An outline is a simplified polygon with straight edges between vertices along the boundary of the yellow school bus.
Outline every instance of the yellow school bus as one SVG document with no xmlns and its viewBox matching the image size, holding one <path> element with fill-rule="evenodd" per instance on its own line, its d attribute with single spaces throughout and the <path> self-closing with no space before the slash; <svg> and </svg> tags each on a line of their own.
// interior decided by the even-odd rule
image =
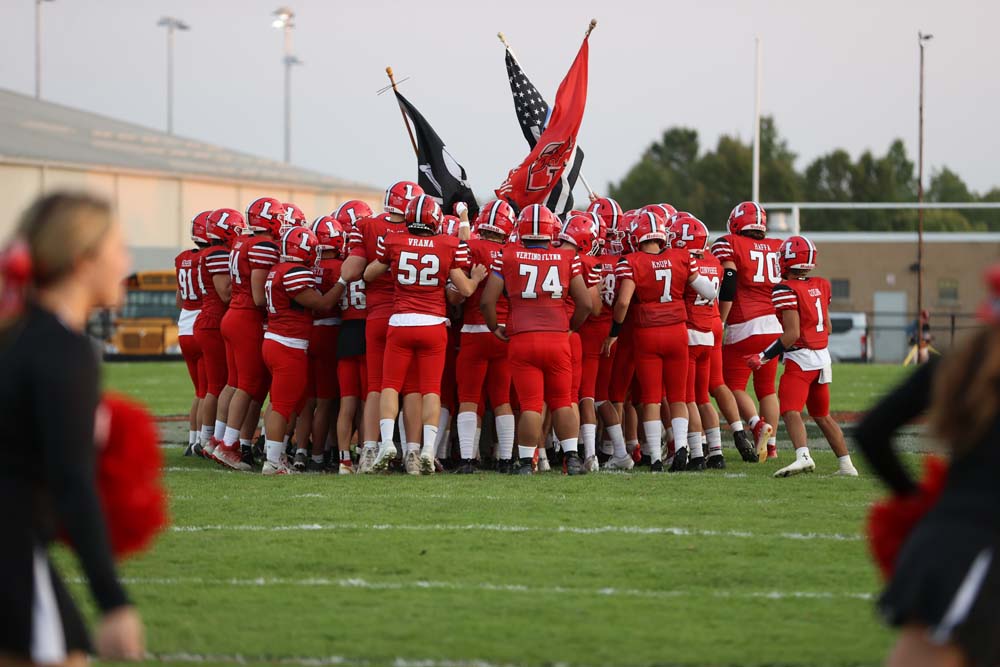
<svg viewBox="0 0 1000 667">
<path fill-rule="evenodd" d="M 113 354 L 128 356 L 150 356 L 179 354 L 177 318 L 180 312 L 176 304 L 176 276 L 173 270 L 140 272 L 130 275 L 126 280 L 126 302 L 114 321 L 114 331 L 106 349 Z"/>
</svg>

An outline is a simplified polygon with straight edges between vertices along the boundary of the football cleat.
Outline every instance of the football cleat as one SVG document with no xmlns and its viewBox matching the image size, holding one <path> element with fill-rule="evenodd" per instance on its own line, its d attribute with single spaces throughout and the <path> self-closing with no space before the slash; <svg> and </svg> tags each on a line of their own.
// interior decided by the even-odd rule
<svg viewBox="0 0 1000 667">
<path fill-rule="evenodd" d="M 766 451 L 766 459 L 777 459 L 778 457 L 777 449 L 776 445 L 772 445 L 768 444 Z"/>
<path fill-rule="evenodd" d="M 674 457 L 669 468 L 669 472 L 681 472 L 687 470 L 688 456 L 688 451 L 687 447 L 683 447 L 676 450 Z"/>
<path fill-rule="evenodd" d="M 755 443 L 755 448 L 758 462 L 763 462 L 767 457 L 767 444 L 769 439 L 773 433 L 773 428 L 762 419 L 759 419 L 757 423 L 752 430 Z"/>
<path fill-rule="evenodd" d="M 733 433 L 734 443 L 744 462 L 755 463 L 759 461 L 755 443 L 749 432 L 745 430 L 741 430 Z"/>
<path fill-rule="evenodd" d="M 686 471 L 702 471 L 706 470 L 706 462 L 705 457 L 697 457 L 695 458 L 690 458 L 687 463 L 686 467 Z"/>
<path fill-rule="evenodd" d="M 305 471 L 311 473 L 321 473 L 325 472 L 326 468 L 325 464 L 321 461 L 322 462 L 316 462 L 309 456 L 306 461 Z"/>
<path fill-rule="evenodd" d="M 395 457 L 397 453 L 396 449 L 393 443 L 387 444 L 379 444 L 370 467 L 369 472 L 383 472 L 387 470 L 391 462 Z"/>
<path fill-rule="evenodd" d="M 650 467 L 652 463 L 651 455 L 642 454 L 640 458 L 636 463 L 637 467 Z"/>
<path fill-rule="evenodd" d="M 436 473 L 435 458 L 432 453 L 425 452 L 421 452 L 419 459 L 420 474 L 429 475 Z"/>
<path fill-rule="evenodd" d="M 603 471 L 612 472 L 623 472 L 632 470 L 634 468 L 635 464 L 630 456 L 627 455 L 622 457 L 612 457 L 607 460 L 602 468 Z"/>
<path fill-rule="evenodd" d="M 370 472 L 377 453 L 377 446 L 373 445 L 368 445 L 364 446 L 359 457 L 360 458 L 358 474 L 366 474 Z"/>
<path fill-rule="evenodd" d="M 209 441 L 206 446 L 203 447 L 202 454 L 204 458 L 215 461 L 214 450 L 221 442 L 212 437 Z"/>
<path fill-rule="evenodd" d="M 254 455 L 253 445 L 249 446 L 241 445 L 240 452 L 242 462 L 254 469 L 260 465 Z"/>
<path fill-rule="evenodd" d="M 190 443 L 186 448 L 183 455 L 185 457 L 190 457 L 194 455 L 194 449 L 195 445 L 194 443 Z"/>
<path fill-rule="evenodd" d="M 274 463 L 269 460 L 266 460 L 262 468 L 262 474 L 267 476 L 274 475 L 284 475 L 297 474 L 294 470 L 288 466 L 286 457 L 282 456 L 277 464 Z"/>
<path fill-rule="evenodd" d="M 548 472 L 552 469 L 549 461 L 547 457 L 543 458 L 539 457 L 537 467 L 537 471 L 540 473 Z"/>
<path fill-rule="evenodd" d="M 658 460 L 651 463 L 649 467 L 651 472 L 656 474 L 663 473 L 664 469 L 662 460 Z"/>
<path fill-rule="evenodd" d="M 852 466 L 847 469 L 842 468 L 833 473 L 835 476 L 856 477 L 860 476 L 857 469 Z"/>
<path fill-rule="evenodd" d="M 203 458 L 208 458 L 200 442 L 194 445 L 192 449 L 194 455 Z"/>
<path fill-rule="evenodd" d="M 568 452 L 563 458 L 563 462 L 564 474 L 569 476 L 582 475 L 586 473 L 583 463 L 580 459 L 577 452 Z"/>
<path fill-rule="evenodd" d="M 338 467 L 337 474 L 342 475 L 351 475 L 355 473 L 353 465 L 350 461 L 341 461 Z"/>
<path fill-rule="evenodd" d="M 412 475 L 420 475 L 422 471 L 421 459 L 417 451 L 408 451 L 404 457 L 404 468 L 406 473 Z"/>
<path fill-rule="evenodd" d="M 514 465 L 512 459 L 498 459 L 497 461 L 496 472 L 500 474 L 514 474 Z"/>
<path fill-rule="evenodd" d="M 246 472 L 251 470 L 251 467 L 242 461 L 240 447 L 238 443 L 231 445 L 227 445 L 223 443 L 215 448 L 214 452 L 216 460 L 225 466 L 238 471 Z"/>
<path fill-rule="evenodd" d="M 473 474 L 477 471 L 473 465 L 472 460 L 464 459 L 459 467 L 455 469 L 454 474 Z"/>
<path fill-rule="evenodd" d="M 517 469 L 515 474 L 522 475 L 534 475 L 533 462 L 532 458 L 528 457 L 529 458 L 521 458 L 519 461 L 519 465 Z"/>
<path fill-rule="evenodd" d="M 724 456 L 725 455 L 719 454 L 708 457 L 706 461 L 706 469 L 726 469 L 726 464 Z"/>
<path fill-rule="evenodd" d="M 794 462 L 780 469 L 774 473 L 774 477 L 779 478 L 788 477 L 802 473 L 809 473 L 814 472 L 816 465 L 808 454 L 804 456 L 797 456 Z"/>
<path fill-rule="evenodd" d="M 597 472 L 600 470 L 600 466 L 595 455 L 584 460 L 584 471 L 590 473 Z"/>
</svg>

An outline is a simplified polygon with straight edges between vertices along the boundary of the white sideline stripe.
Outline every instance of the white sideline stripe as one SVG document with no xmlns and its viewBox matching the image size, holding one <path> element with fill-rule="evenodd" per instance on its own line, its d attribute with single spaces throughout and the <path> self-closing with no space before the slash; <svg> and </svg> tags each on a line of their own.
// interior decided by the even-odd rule
<svg viewBox="0 0 1000 667">
<path fill-rule="evenodd" d="M 433 531 L 475 531 L 512 533 L 531 532 L 547 532 L 589 535 L 613 533 L 627 534 L 753 538 L 768 537 L 796 540 L 858 541 L 862 538 L 857 535 L 785 532 L 770 534 L 758 534 L 748 531 L 725 531 L 690 529 L 679 527 L 608 526 L 590 527 L 558 526 L 523 526 L 496 524 L 376 524 L 341 523 L 337 524 L 304 524 L 280 526 L 238 525 L 180 525 L 170 527 L 173 532 L 271 532 L 361 530 L 390 531 L 394 530 L 422 532 Z"/>
<path fill-rule="evenodd" d="M 245 587 L 299 586 L 304 587 L 333 587 L 350 589 L 381 590 L 395 591 L 402 590 L 447 590 L 468 592 L 480 591 L 553 595 L 588 595 L 602 597 L 626 597 L 649 598 L 709 597 L 725 599 L 832 599 L 839 598 L 869 600 L 872 596 L 868 593 L 809 591 L 749 591 L 745 592 L 725 590 L 648 590 L 612 588 L 569 588 L 560 586 L 534 587 L 516 584 L 496 584 L 492 583 L 466 584 L 453 582 L 420 580 L 396 582 L 374 582 L 359 578 L 334 579 L 324 578 L 306 578 L 300 579 L 260 577 L 247 579 L 231 578 L 208 579 L 200 578 L 125 578 L 121 582 L 130 586 L 219 585 Z M 79 577 L 70 579 L 72 583 L 83 584 L 86 579 Z"/>
<path fill-rule="evenodd" d="M 309 667 L 319 667 L 331 665 L 343 665 L 357 667 L 386 663 L 382 661 L 373 662 L 367 659 L 338 656 L 303 657 L 299 656 L 277 657 L 269 655 L 257 656 L 238 654 L 198 654 L 186 653 L 160 654 L 146 653 L 145 660 L 166 663 L 189 663 L 198 664 L 207 663 L 244 665 L 255 664 L 299 665 Z M 460 659 L 454 660 L 444 659 L 410 658 L 396 657 L 389 663 L 394 667 L 515 667 L 514 663 L 497 663 L 479 659 Z M 560 667 L 575 667 L 567 663 L 559 662 Z"/>
</svg>

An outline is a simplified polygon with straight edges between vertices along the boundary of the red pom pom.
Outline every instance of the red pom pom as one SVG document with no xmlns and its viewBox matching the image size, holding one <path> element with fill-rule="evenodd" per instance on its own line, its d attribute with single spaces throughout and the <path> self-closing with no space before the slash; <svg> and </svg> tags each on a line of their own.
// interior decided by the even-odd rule
<svg viewBox="0 0 1000 667">
<path fill-rule="evenodd" d="M 947 477 L 947 463 L 938 457 L 928 456 L 924 460 L 924 477 L 915 493 L 907 496 L 895 496 L 873 503 L 868 515 L 867 528 L 869 546 L 873 556 L 883 575 L 887 580 L 892 575 L 899 553 L 915 526 L 937 502 L 943 490 Z"/>
<path fill-rule="evenodd" d="M 161 483 L 162 457 L 157 429 L 153 419 L 144 406 L 130 399 L 106 392 L 99 408 L 98 427 L 106 427 L 106 439 L 98 438 L 97 485 L 113 551 L 118 559 L 146 549 L 151 541 L 168 523 L 166 498 Z"/>
</svg>

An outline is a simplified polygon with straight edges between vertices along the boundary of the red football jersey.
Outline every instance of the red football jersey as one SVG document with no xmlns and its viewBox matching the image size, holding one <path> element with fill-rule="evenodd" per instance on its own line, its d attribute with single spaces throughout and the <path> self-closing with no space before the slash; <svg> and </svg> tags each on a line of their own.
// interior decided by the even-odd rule
<svg viewBox="0 0 1000 667">
<path fill-rule="evenodd" d="M 600 267 L 602 258 L 589 255 L 578 255 L 581 265 L 581 273 L 588 289 L 601 283 L 601 271 Z M 575 311 L 575 302 L 567 291 L 565 297 L 565 303 L 569 317 L 572 317 Z M 589 315 L 586 321 L 588 323 L 594 318 Z"/>
<path fill-rule="evenodd" d="M 689 329 L 705 332 L 712 332 L 719 321 L 720 317 L 717 300 L 709 301 L 692 289 L 685 292 L 685 298 L 687 313 L 687 324 Z M 711 282 L 717 294 L 723 275 L 723 270 L 720 262 L 710 253 L 706 253 L 703 257 L 697 259 L 699 273 Z"/>
<path fill-rule="evenodd" d="M 375 259 L 390 266 L 389 270 L 394 284 L 393 300 L 389 311 L 394 314 L 410 313 L 446 317 L 446 300 L 445 291 L 450 271 L 455 268 L 465 268 L 468 263 L 468 248 L 456 238 L 447 235 L 419 236 L 406 232 L 391 234 L 379 239 Z"/>
<path fill-rule="evenodd" d="M 342 320 L 360 320 L 366 318 L 366 297 L 365 284 L 363 280 L 359 279 L 346 285 L 340 301 L 341 316 Z"/>
<path fill-rule="evenodd" d="M 727 324 L 739 324 L 756 318 L 774 314 L 774 308 L 771 301 L 771 293 L 775 285 L 781 282 L 780 259 L 780 240 L 768 238 L 756 240 L 746 236 L 729 234 L 721 237 L 713 244 L 711 252 L 721 262 L 731 261 L 736 265 L 737 277 L 736 293 L 727 320 Z"/>
<path fill-rule="evenodd" d="M 600 281 L 599 286 L 599 292 L 603 305 L 601 315 L 595 318 L 591 317 L 588 321 L 592 322 L 610 323 L 612 319 L 614 303 L 617 293 L 617 282 L 615 269 L 619 256 L 605 254 L 595 258 L 597 262 L 596 266 L 599 272 Z"/>
<path fill-rule="evenodd" d="M 202 307 L 203 295 L 203 287 L 199 264 L 200 248 L 183 250 L 175 259 L 175 270 L 178 290 L 180 294 L 183 310 L 198 310 Z"/>
<path fill-rule="evenodd" d="M 467 242 L 470 265 L 482 264 L 488 268 L 492 267 L 495 261 L 501 257 L 505 246 L 501 243 L 479 238 L 472 238 Z M 486 284 L 485 279 L 470 297 L 464 303 L 463 321 L 464 325 L 485 325 L 485 321 L 480 309 L 481 297 Z M 501 295 L 497 302 L 496 308 L 499 324 L 506 324 L 509 310 L 509 302 L 505 295 Z"/>
<path fill-rule="evenodd" d="M 829 312 L 828 308 L 831 298 L 830 282 L 823 278 L 807 276 L 806 278 L 785 280 L 773 288 L 772 301 L 775 309 L 780 316 L 784 311 L 797 310 L 800 318 L 800 337 L 792 347 L 820 350 L 828 347 L 828 332 Z"/>
<path fill-rule="evenodd" d="M 229 251 L 221 246 L 211 246 L 200 253 L 199 262 L 200 286 L 203 298 L 201 311 L 195 323 L 195 330 L 201 330 L 218 329 L 222 318 L 228 306 L 220 298 L 214 284 L 213 276 L 229 274 Z"/>
<path fill-rule="evenodd" d="M 288 338 L 309 341 L 313 324 L 313 314 L 294 300 L 295 295 L 310 289 L 316 289 L 315 276 L 310 268 L 300 263 L 292 262 L 283 262 L 274 266 L 267 276 L 265 284 L 266 307 L 268 320 L 268 333 Z"/>
<path fill-rule="evenodd" d="M 689 276 L 698 271 L 698 261 L 685 249 L 666 248 L 659 253 L 636 252 L 629 255 L 618 265 L 618 276 L 620 280 L 631 279 L 635 284 L 635 296 L 637 303 L 636 327 L 646 327 L 671 325 L 685 322 L 687 317 L 685 302 L 685 292 Z"/>
<path fill-rule="evenodd" d="M 519 243 L 506 245 L 501 257 L 494 261 L 492 270 L 504 280 L 506 292 L 509 300 L 509 311 L 506 328 L 508 335 L 536 331 L 568 331 L 570 320 L 564 301 L 571 280 L 582 272 L 581 262 L 575 251 L 553 247 L 529 248 Z"/>
<path fill-rule="evenodd" d="M 360 256 L 370 263 L 375 260 L 379 242 L 389 235 L 408 232 L 403 222 L 389 222 L 384 215 L 359 220 L 349 238 L 351 256 Z M 371 319 L 388 318 L 393 314 L 393 296 L 395 283 L 392 276 L 384 274 L 365 287 L 367 317 Z"/>
<path fill-rule="evenodd" d="M 251 288 L 251 274 L 253 270 L 269 270 L 280 261 L 280 255 L 278 247 L 269 236 L 241 237 L 235 241 L 230 252 L 230 273 L 232 280 L 232 293 L 229 308 L 234 309 L 256 309 Z"/>
<path fill-rule="evenodd" d="M 318 290 L 324 294 L 333 288 L 340 278 L 343 260 L 336 258 L 320 259 L 313 268 L 314 279 Z M 339 305 L 328 311 L 313 311 L 314 320 L 334 318 L 342 318 L 341 310 Z"/>
</svg>

